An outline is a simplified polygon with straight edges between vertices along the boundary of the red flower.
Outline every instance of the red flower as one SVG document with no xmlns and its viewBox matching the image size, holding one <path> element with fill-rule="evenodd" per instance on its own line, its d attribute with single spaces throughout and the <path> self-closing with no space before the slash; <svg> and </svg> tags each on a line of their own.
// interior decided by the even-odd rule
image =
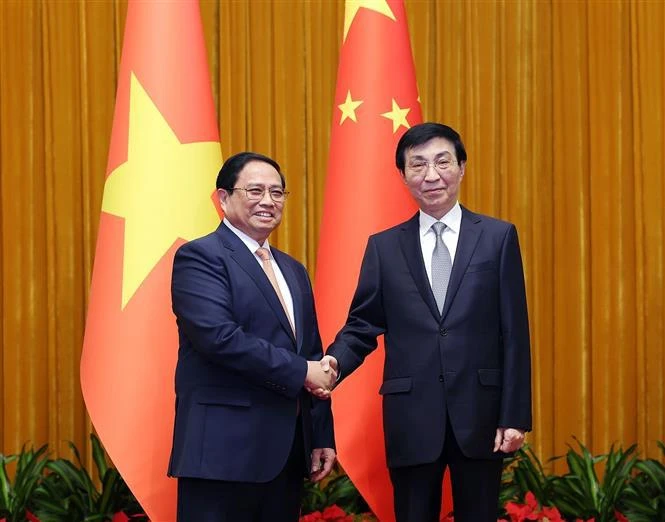
<svg viewBox="0 0 665 522">
<path fill-rule="evenodd" d="M 510 517 L 511 522 L 522 522 L 526 520 L 538 520 L 538 516 L 536 512 L 538 508 L 537 502 L 533 493 L 529 491 L 525 497 L 525 504 L 520 504 L 513 502 L 506 503 L 505 508 L 507 513 Z"/>
<path fill-rule="evenodd" d="M 299 522 L 353 522 L 354 519 L 352 515 L 347 515 L 337 504 L 324 509 L 322 513 L 318 511 L 302 516 L 299 520 Z"/>
<path fill-rule="evenodd" d="M 615 516 L 617 520 L 617 522 L 629 522 L 628 518 L 623 515 L 623 514 L 616 510 L 615 511 Z"/>
<path fill-rule="evenodd" d="M 26 520 L 29 522 L 40 522 L 39 519 L 30 512 L 28 511 L 26 511 Z"/>
<path fill-rule="evenodd" d="M 326 520 L 335 521 L 340 518 L 346 517 L 346 513 L 337 505 L 326 507 L 322 514 L 325 521 Z"/>
<path fill-rule="evenodd" d="M 321 512 L 317 511 L 300 517 L 299 522 L 324 522 L 322 516 Z"/>
<path fill-rule="evenodd" d="M 565 522 L 560 513 L 556 507 L 546 507 L 544 506 L 539 514 L 542 518 L 543 522 Z"/>
<path fill-rule="evenodd" d="M 557 508 L 552 506 L 544 506 L 540 508 L 533 492 L 527 492 L 524 505 L 513 502 L 506 503 L 505 508 L 507 513 L 510 517 L 510 522 L 538 521 L 543 522 L 565 522 Z M 507 522 L 500 519 L 498 522 Z"/>
</svg>

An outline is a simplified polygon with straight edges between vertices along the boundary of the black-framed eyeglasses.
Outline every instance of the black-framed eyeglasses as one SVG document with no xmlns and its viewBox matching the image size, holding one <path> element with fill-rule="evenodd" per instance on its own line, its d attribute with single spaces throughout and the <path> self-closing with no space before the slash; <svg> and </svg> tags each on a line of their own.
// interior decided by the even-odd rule
<svg viewBox="0 0 665 522">
<path fill-rule="evenodd" d="M 432 162 L 421 160 L 415 160 L 407 165 L 407 171 L 415 175 L 424 174 L 431 165 L 435 170 L 440 173 L 444 173 L 450 170 L 459 164 L 455 161 L 446 158 L 442 158 Z"/>
<path fill-rule="evenodd" d="M 272 188 L 252 187 L 248 188 L 242 187 L 235 187 L 230 189 L 224 189 L 230 192 L 240 190 L 244 191 L 246 196 L 249 201 L 258 201 L 262 200 L 267 190 L 272 201 L 276 203 L 281 203 L 285 201 L 289 194 L 289 192 L 278 188 Z"/>
</svg>

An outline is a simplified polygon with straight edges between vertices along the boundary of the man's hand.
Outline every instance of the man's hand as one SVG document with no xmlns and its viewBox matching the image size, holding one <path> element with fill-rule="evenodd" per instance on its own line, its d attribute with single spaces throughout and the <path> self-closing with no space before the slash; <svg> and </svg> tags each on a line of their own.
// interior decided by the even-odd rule
<svg viewBox="0 0 665 522">
<path fill-rule="evenodd" d="M 320 362 L 323 369 L 326 372 L 332 369 L 335 374 L 335 378 L 337 379 L 339 367 L 338 366 L 338 361 L 333 357 L 329 355 L 325 355 Z"/>
<path fill-rule="evenodd" d="M 334 357 L 327 355 L 321 359 L 319 363 L 324 373 L 334 376 L 330 387 L 321 387 L 309 386 L 306 380 L 305 386 L 308 392 L 320 399 L 330 399 L 330 393 L 336 384 L 338 375 L 338 362 Z"/>
<path fill-rule="evenodd" d="M 330 363 L 329 359 L 335 360 L 330 357 L 325 357 L 320 361 L 307 361 L 308 368 L 305 383 L 306 390 L 321 399 L 328 399 L 336 381 L 337 377 L 337 372 Z M 336 368 L 336 360 L 335 365 Z"/>
<path fill-rule="evenodd" d="M 312 463 L 310 479 L 313 482 L 317 482 L 326 477 L 331 471 L 336 459 L 336 453 L 334 449 L 330 448 L 317 448 L 312 451 Z"/>
<path fill-rule="evenodd" d="M 505 453 L 510 453 L 518 450 L 523 444 L 525 436 L 525 432 L 523 430 L 511 428 L 497 428 L 496 432 L 495 441 L 493 452 L 501 451 Z"/>
</svg>

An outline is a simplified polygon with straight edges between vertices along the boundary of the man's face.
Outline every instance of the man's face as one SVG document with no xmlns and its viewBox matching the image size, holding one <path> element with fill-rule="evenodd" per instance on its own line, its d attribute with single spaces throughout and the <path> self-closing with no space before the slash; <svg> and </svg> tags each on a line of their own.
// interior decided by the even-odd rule
<svg viewBox="0 0 665 522">
<path fill-rule="evenodd" d="M 279 224 L 281 220 L 284 201 L 277 203 L 272 200 L 269 192 L 271 189 L 282 190 L 282 183 L 279 173 L 270 164 L 260 161 L 250 161 L 240 172 L 234 188 L 241 189 L 263 189 L 264 193 L 260 200 L 254 202 L 248 198 L 248 193 L 244 190 L 235 190 L 228 194 L 223 188 L 218 190 L 222 208 L 226 218 L 237 228 L 261 244 Z"/>
<path fill-rule="evenodd" d="M 424 144 L 411 148 L 405 152 L 405 171 L 403 175 L 404 182 L 421 209 L 426 213 L 438 219 L 447 213 L 454 205 L 457 200 L 460 185 L 464 172 L 465 164 L 458 164 L 453 143 L 443 138 L 434 138 Z"/>
</svg>

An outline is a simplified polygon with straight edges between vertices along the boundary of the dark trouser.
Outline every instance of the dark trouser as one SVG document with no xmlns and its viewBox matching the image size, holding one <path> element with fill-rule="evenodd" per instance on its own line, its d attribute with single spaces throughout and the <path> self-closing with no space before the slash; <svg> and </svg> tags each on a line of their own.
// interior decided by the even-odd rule
<svg viewBox="0 0 665 522">
<path fill-rule="evenodd" d="M 389 469 L 394 491 L 394 507 L 397 522 L 438 522 L 440 518 L 443 476 L 445 468 L 449 466 L 452 486 L 455 522 L 496 522 L 498 499 L 502 469 L 502 460 L 469 459 L 462 454 L 448 421 L 446 431 L 444 447 L 441 455 L 434 463 Z"/>
<path fill-rule="evenodd" d="M 275 479 L 266 483 L 255 483 L 220 481 L 204 479 L 186 478 L 178 478 L 178 499 L 177 522 L 298 522 L 302 497 L 305 462 L 301 423 L 298 421 L 295 440 L 285 467 Z"/>
</svg>

